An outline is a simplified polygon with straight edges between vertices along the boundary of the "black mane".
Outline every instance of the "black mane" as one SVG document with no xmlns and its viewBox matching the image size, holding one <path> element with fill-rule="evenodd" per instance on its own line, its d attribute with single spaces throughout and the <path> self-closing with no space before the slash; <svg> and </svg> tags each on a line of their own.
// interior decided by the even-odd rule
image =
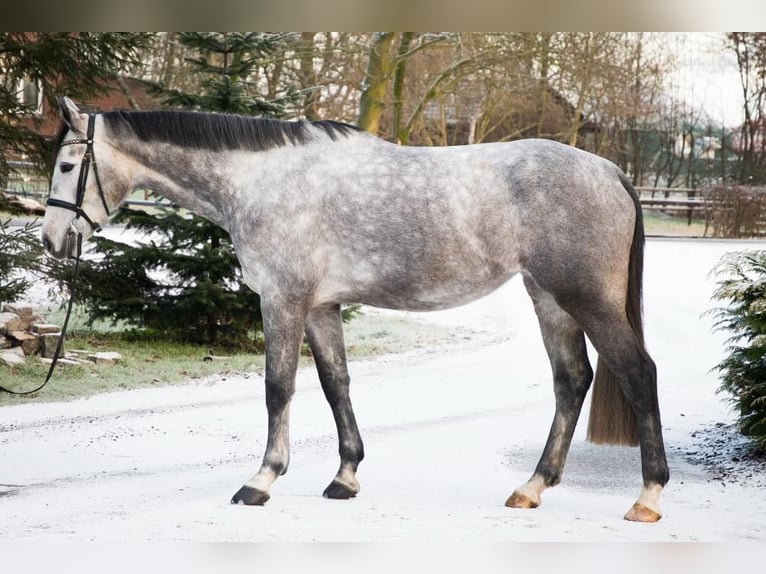
<svg viewBox="0 0 766 574">
<path fill-rule="evenodd" d="M 310 122 L 304 120 L 286 121 L 229 114 L 161 110 L 157 111 L 115 111 L 102 114 L 106 125 L 118 135 L 128 127 L 141 141 L 161 141 L 181 146 L 219 151 L 240 149 L 254 151 L 262 151 L 289 144 L 300 145 L 307 141 L 310 134 L 309 126 L 314 126 L 321 129 L 333 140 L 362 130 L 354 126 L 329 120 Z"/>
</svg>

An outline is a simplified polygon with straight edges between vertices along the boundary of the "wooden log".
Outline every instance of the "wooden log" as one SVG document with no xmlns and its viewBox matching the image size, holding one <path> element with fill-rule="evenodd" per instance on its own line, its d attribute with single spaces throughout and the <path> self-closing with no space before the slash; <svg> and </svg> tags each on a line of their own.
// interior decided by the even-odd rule
<svg viewBox="0 0 766 574">
<path fill-rule="evenodd" d="M 7 349 L 0 351 L 0 363 L 4 364 L 8 366 L 16 366 L 21 365 L 25 363 L 25 356 L 23 350 L 19 347 L 12 347 L 14 348 Z"/>
<path fill-rule="evenodd" d="M 25 355 L 28 356 L 36 354 L 39 350 L 40 346 L 40 336 L 36 334 L 25 331 L 14 331 L 7 334 L 10 339 L 17 342 L 18 346 L 21 347 Z"/>
<path fill-rule="evenodd" d="M 61 333 L 48 333 L 40 335 L 40 353 L 42 357 L 52 359 L 55 354 L 55 352 Z"/>
</svg>

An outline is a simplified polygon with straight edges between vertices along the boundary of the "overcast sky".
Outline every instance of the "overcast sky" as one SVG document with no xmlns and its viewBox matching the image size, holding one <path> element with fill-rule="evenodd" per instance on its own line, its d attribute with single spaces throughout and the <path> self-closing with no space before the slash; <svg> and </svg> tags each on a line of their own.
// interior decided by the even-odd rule
<svg viewBox="0 0 766 574">
<path fill-rule="evenodd" d="M 721 123 L 728 127 L 736 127 L 742 123 L 743 115 L 742 109 L 743 103 L 740 81 L 734 54 L 723 47 L 726 33 L 708 32 L 681 33 L 682 41 L 678 43 L 679 49 L 678 60 L 679 68 L 677 76 L 680 95 L 695 109 L 703 108 L 712 122 Z"/>
</svg>

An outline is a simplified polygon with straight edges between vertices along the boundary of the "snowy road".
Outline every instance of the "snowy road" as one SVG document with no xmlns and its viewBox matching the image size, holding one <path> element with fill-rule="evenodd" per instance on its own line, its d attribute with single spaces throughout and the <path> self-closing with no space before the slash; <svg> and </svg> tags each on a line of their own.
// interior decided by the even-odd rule
<svg viewBox="0 0 766 574">
<path fill-rule="evenodd" d="M 766 494 L 763 479 L 723 483 L 687 460 L 687 452 L 709 448 L 691 433 L 734 418 L 715 391 L 718 381 L 709 371 L 723 356 L 723 335 L 710 333 L 710 319 L 700 315 L 709 308 L 713 281 L 707 274 L 725 251 L 755 247 L 766 248 L 764 243 L 648 241 L 645 283 L 646 338 L 660 372 L 660 398 L 672 478 L 662 498 L 664 519 L 653 525 L 627 523 L 621 519 L 640 491 L 639 449 L 596 447 L 584 442 L 585 416 L 578 429 L 561 485 L 544 493 L 542 507 L 531 511 L 510 510 L 502 505 L 508 494 L 531 474 L 544 444 L 553 410 L 552 384 L 534 314 L 518 279 L 492 295 L 464 308 L 427 315 L 429 320 L 491 331 L 485 342 L 467 342 L 466 346 L 351 363 L 352 397 L 368 455 L 358 471 L 362 492 L 353 501 L 326 501 L 320 494 L 336 471 L 338 460 L 334 426 L 313 370 L 301 370 L 291 413 L 292 460 L 289 472 L 272 486 L 272 499 L 262 509 L 229 505 L 229 497 L 257 470 L 264 447 L 266 418 L 262 377 L 237 376 L 173 387 L 115 393 L 67 403 L 0 407 L 0 539 L 5 540 L 190 540 L 194 541 L 275 540 L 604 540 L 766 540 Z"/>
</svg>

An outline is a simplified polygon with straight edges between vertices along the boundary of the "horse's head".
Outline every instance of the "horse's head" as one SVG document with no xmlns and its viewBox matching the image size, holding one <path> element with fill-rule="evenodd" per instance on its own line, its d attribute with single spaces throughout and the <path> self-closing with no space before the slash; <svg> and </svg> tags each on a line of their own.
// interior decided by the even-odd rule
<svg viewBox="0 0 766 574">
<path fill-rule="evenodd" d="M 51 180 L 51 188 L 42 227 L 42 239 L 45 249 L 57 259 L 77 256 L 78 241 L 88 237 L 105 223 L 114 205 L 108 201 L 107 187 L 112 188 L 109 182 L 115 180 L 110 165 L 113 155 L 113 148 L 100 141 L 96 126 L 102 127 L 97 114 L 83 114 L 69 98 L 61 98 L 59 102 L 64 124 Z"/>
</svg>

